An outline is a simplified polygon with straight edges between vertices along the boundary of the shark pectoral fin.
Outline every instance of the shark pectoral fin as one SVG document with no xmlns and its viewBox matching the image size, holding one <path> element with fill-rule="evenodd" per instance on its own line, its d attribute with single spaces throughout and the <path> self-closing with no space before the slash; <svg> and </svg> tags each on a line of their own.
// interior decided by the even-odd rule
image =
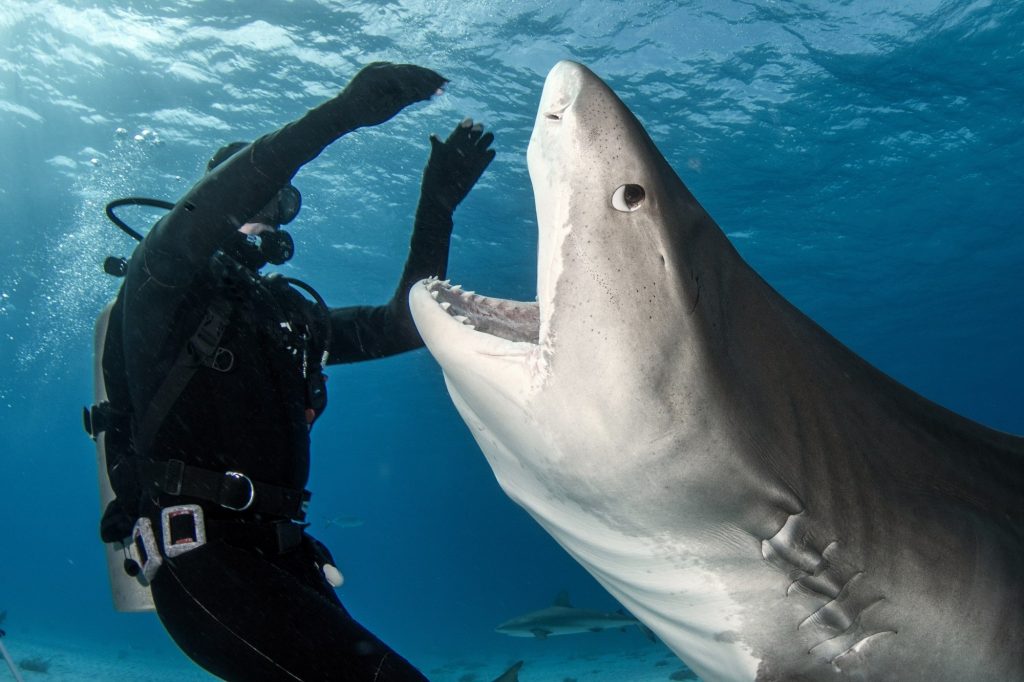
<svg viewBox="0 0 1024 682">
<path fill-rule="evenodd" d="M 551 634 L 550 630 L 539 628 L 535 628 L 530 631 L 536 638 L 541 639 L 546 639 L 549 634 Z"/>
<path fill-rule="evenodd" d="M 519 682 L 518 672 L 523 665 L 523 661 L 520 660 L 515 663 L 507 670 L 492 682 Z"/>
</svg>

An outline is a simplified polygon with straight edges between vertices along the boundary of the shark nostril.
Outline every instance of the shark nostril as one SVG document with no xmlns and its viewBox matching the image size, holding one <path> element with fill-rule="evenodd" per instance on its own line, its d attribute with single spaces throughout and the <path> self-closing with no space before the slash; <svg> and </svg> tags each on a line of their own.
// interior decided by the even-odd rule
<svg viewBox="0 0 1024 682">
<path fill-rule="evenodd" d="M 565 113 L 572 104 L 572 100 L 562 96 L 553 98 L 547 105 L 542 107 L 543 115 L 547 120 L 556 121 L 561 121 Z"/>
</svg>

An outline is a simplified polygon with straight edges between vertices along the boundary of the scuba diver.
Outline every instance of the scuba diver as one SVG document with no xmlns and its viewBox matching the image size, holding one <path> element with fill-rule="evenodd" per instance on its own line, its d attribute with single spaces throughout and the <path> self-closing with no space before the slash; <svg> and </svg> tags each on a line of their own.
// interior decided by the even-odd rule
<svg viewBox="0 0 1024 682">
<path fill-rule="evenodd" d="M 210 159 L 206 173 L 147 234 L 123 268 L 125 279 L 110 314 L 101 361 L 109 400 L 93 408 L 93 427 L 105 431 L 107 474 L 116 497 L 105 509 L 100 534 L 108 544 L 126 539 L 136 549 L 124 568 L 148 582 L 159 618 L 178 646 L 203 668 L 225 680 L 423 681 L 426 677 L 350 616 L 333 590 L 342 580 L 326 547 L 304 531 L 311 429 L 327 404 L 325 365 L 386 357 L 423 346 L 408 309 L 407 294 L 414 282 L 429 276 L 445 277 L 454 212 L 494 157 L 493 135 L 467 118 L 443 142 L 432 135 L 406 263 L 393 297 L 385 305 L 329 308 L 309 285 L 280 276 L 259 274 L 263 265 L 288 261 L 295 248 L 283 226 L 297 217 L 302 199 L 290 182 L 299 169 L 348 132 L 385 122 L 413 103 L 430 99 L 448 82 L 437 73 L 414 65 L 374 63 L 364 67 L 338 95 L 254 142 L 227 144 Z"/>
</svg>

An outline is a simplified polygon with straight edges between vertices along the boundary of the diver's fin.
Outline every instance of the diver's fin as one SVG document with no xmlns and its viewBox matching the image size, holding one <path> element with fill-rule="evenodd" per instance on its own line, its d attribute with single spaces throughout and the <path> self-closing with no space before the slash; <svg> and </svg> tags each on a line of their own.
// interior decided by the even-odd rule
<svg viewBox="0 0 1024 682">
<path fill-rule="evenodd" d="M 520 660 L 512 665 L 509 669 L 496 678 L 493 682 L 519 682 L 518 672 L 523 665 L 523 661 Z"/>
</svg>

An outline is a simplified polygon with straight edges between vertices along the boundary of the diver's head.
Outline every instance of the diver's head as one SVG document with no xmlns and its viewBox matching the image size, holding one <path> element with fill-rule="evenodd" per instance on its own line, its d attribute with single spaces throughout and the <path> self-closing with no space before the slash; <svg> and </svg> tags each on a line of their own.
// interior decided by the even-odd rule
<svg viewBox="0 0 1024 682">
<path fill-rule="evenodd" d="M 289 183 L 282 187 L 269 202 L 239 228 L 239 234 L 233 235 L 225 249 L 249 268 L 257 270 L 268 263 L 279 265 L 290 260 L 294 253 L 294 243 L 289 233 L 279 228 L 293 221 L 301 209 L 301 193 Z M 223 146 L 209 159 L 206 169 L 208 173 L 238 152 L 248 147 L 249 143 L 237 141 Z"/>
</svg>

